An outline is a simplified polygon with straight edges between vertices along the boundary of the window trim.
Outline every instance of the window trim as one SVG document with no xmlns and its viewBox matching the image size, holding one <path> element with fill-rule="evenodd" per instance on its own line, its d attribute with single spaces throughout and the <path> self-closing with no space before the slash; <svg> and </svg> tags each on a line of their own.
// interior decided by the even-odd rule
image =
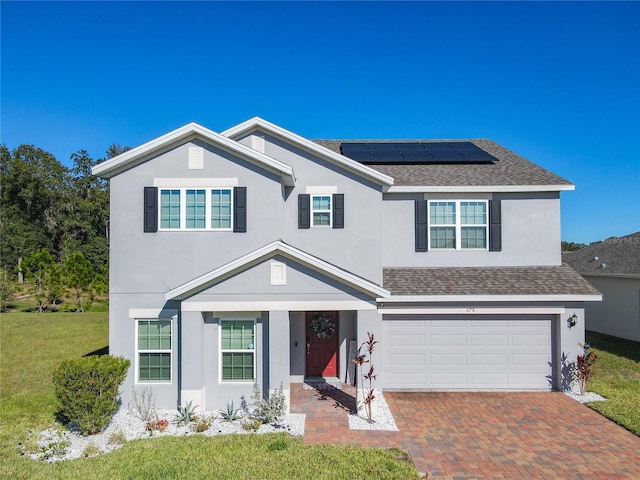
<svg viewBox="0 0 640 480">
<path fill-rule="evenodd" d="M 257 381 L 257 322 L 256 318 L 242 317 L 233 317 L 218 318 L 218 357 L 219 383 L 227 385 L 232 384 L 241 384 L 245 385 Z M 229 322 L 240 322 L 252 322 L 253 326 L 254 346 L 253 350 L 243 349 L 222 349 L 222 324 Z M 223 380 L 223 353 L 253 353 L 253 378 L 250 380 Z"/>
<path fill-rule="evenodd" d="M 173 318 L 135 318 L 134 324 L 135 358 L 135 385 L 172 385 L 174 377 L 174 352 L 173 352 L 175 343 L 174 336 L 174 323 Z M 168 321 L 170 324 L 171 334 L 171 349 L 139 349 L 138 326 L 140 322 L 149 322 L 151 321 L 155 322 L 162 321 Z M 140 380 L 140 353 L 169 353 L 170 357 L 170 381 L 152 380 Z"/>
<path fill-rule="evenodd" d="M 334 201 L 332 193 L 310 193 L 310 224 L 311 228 L 333 228 L 333 205 Z M 329 209 L 314 209 L 314 198 L 318 197 L 329 197 Z M 316 225 L 314 222 L 314 213 L 329 213 L 329 225 Z"/>
<path fill-rule="evenodd" d="M 464 198 L 466 199 L 431 199 L 427 201 L 427 219 L 428 249 L 435 251 L 488 251 L 490 243 L 490 224 L 489 199 Z M 456 219 L 455 224 L 431 224 L 431 205 L 435 203 L 454 203 Z M 485 207 L 485 224 L 462 224 L 461 204 L 470 202 L 484 203 Z M 485 229 L 485 247 L 477 248 L 462 248 L 462 227 L 480 227 Z M 431 231 L 431 227 L 455 228 L 455 248 L 443 248 L 437 247 L 432 244 L 433 237 Z"/>
<path fill-rule="evenodd" d="M 218 186 L 210 186 L 204 187 L 200 186 L 174 187 L 164 186 L 158 188 L 158 231 L 167 232 L 179 231 L 184 232 L 220 231 L 229 232 L 233 232 L 234 226 L 234 187 L 226 186 L 216 187 Z M 205 228 L 186 228 L 187 216 L 187 204 L 186 200 L 187 196 L 187 190 L 205 190 Z M 230 226 L 223 228 L 211 228 L 212 215 L 211 213 L 212 203 L 211 196 L 213 190 L 229 191 L 230 197 Z M 170 228 L 162 227 L 162 191 L 177 190 L 180 192 L 180 228 Z"/>
</svg>

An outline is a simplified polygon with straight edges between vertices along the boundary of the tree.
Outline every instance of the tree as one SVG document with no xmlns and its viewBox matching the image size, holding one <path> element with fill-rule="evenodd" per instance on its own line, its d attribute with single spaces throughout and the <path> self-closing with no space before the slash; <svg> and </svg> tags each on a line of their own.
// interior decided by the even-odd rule
<svg viewBox="0 0 640 480">
<path fill-rule="evenodd" d="M 7 274 L 6 270 L 0 268 L 0 312 L 4 312 L 7 311 L 10 302 L 13 298 L 15 290 L 13 283 Z"/>
<path fill-rule="evenodd" d="M 561 251 L 565 252 L 578 250 L 587 246 L 587 244 L 581 243 L 562 241 L 561 244 Z"/>
<path fill-rule="evenodd" d="M 91 284 L 94 279 L 94 272 L 92 264 L 80 252 L 76 252 L 69 255 L 65 261 L 64 266 L 64 283 L 72 292 L 73 298 L 77 312 L 83 312 L 84 299 L 89 292 Z"/>
<path fill-rule="evenodd" d="M 43 248 L 26 257 L 22 262 L 22 266 L 26 274 L 26 278 L 32 283 L 30 290 L 38 303 L 38 312 L 44 312 L 49 305 L 54 303 L 62 294 L 60 283 L 60 274 L 59 269 L 54 260 L 54 258 L 47 249 Z"/>
</svg>

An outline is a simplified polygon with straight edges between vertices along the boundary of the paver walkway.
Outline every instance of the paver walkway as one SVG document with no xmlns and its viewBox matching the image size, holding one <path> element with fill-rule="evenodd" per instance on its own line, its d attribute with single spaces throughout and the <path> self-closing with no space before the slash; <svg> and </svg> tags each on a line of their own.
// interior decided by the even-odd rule
<svg viewBox="0 0 640 480">
<path fill-rule="evenodd" d="M 306 413 L 305 443 L 355 444 L 385 448 L 396 447 L 408 451 L 418 471 L 428 474 L 430 479 L 640 479 L 640 438 L 561 393 L 500 393 L 488 392 L 414 393 L 386 392 L 385 396 L 400 432 L 349 431 L 347 414 L 355 405 L 353 388 L 347 386 L 343 392 L 303 390 L 299 384 L 292 384 L 292 413 Z"/>
</svg>

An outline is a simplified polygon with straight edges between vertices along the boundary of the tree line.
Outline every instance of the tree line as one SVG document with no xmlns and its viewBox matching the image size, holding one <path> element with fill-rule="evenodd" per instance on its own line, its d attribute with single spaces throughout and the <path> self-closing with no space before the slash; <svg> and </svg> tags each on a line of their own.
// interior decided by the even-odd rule
<svg viewBox="0 0 640 480">
<path fill-rule="evenodd" d="M 20 145 L 11 151 L 3 143 L 0 147 L 1 206 L 0 211 L 0 309 L 6 307 L 6 299 L 23 283 L 37 302 L 39 310 L 43 311 L 64 296 L 72 298 L 77 310 L 82 310 L 83 301 L 89 296 L 107 294 L 109 242 L 109 186 L 107 182 L 91 174 L 92 167 L 129 149 L 116 144 L 109 147 L 104 158 L 94 159 L 84 149 L 71 154 L 72 167 L 66 167 L 49 152 L 31 145 Z"/>
</svg>

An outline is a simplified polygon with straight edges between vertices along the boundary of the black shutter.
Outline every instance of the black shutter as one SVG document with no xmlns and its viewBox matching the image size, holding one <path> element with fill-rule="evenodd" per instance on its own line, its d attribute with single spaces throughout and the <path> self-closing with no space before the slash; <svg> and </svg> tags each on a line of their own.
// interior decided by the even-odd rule
<svg viewBox="0 0 640 480">
<path fill-rule="evenodd" d="M 333 194 L 333 228 L 340 229 L 344 229 L 344 194 Z"/>
<path fill-rule="evenodd" d="M 247 187 L 234 187 L 234 210 L 233 231 L 243 233 L 247 231 Z"/>
<path fill-rule="evenodd" d="M 298 229 L 310 229 L 310 194 L 298 194 Z"/>
<path fill-rule="evenodd" d="M 489 251 L 501 251 L 501 200 L 489 200 Z"/>
<path fill-rule="evenodd" d="M 150 233 L 157 232 L 158 228 L 158 187 L 144 187 L 144 203 L 143 214 L 144 218 L 143 223 L 143 231 L 146 233 Z"/>
<path fill-rule="evenodd" d="M 427 200 L 416 200 L 415 205 L 415 252 L 421 252 L 428 251 L 428 236 L 427 213 Z"/>
</svg>

